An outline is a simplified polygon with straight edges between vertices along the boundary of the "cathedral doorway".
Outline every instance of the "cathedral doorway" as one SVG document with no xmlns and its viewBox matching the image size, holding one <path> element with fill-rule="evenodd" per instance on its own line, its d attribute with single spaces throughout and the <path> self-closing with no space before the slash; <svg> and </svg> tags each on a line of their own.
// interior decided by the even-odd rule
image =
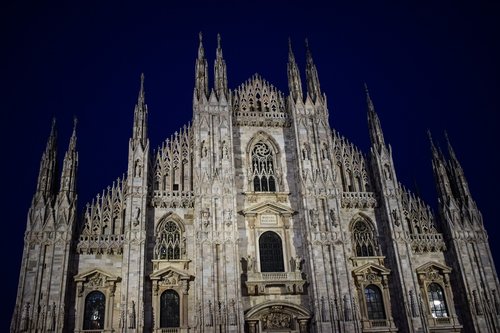
<svg viewBox="0 0 500 333">
<path fill-rule="evenodd" d="M 309 311 L 302 306 L 286 302 L 276 301 L 269 301 L 255 306 L 245 313 L 246 332 L 251 333 L 305 333 L 309 331 L 308 328 L 309 322 L 311 315 Z"/>
</svg>

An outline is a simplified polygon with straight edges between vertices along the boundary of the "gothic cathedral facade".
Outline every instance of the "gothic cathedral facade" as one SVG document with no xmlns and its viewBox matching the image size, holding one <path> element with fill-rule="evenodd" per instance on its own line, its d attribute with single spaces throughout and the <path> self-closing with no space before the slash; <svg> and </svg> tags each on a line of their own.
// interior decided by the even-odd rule
<svg viewBox="0 0 500 333">
<path fill-rule="evenodd" d="M 369 131 L 372 146 L 366 155 L 330 126 L 326 95 L 321 90 L 317 70 L 307 46 L 305 93 L 302 88 L 301 76 L 290 45 L 287 71 L 289 92 L 286 96 L 257 73 L 233 91 L 228 88 L 226 66 L 218 36 L 213 86 L 209 88 L 208 67 L 201 36 L 196 63 L 192 122 L 173 134 L 155 151 L 150 148 L 143 75 L 135 111 L 126 172 L 86 206 L 82 215 L 77 212 L 76 180 L 78 159 L 75 128 L 63 161 L 61 177 L 56 176 L 56 132 L 54 124 L 41 162 L 36 192 L 29 210 L 16 304 L 10 332 L 151 332 L 160 333 L 189 332 L 500 332 L 499 282 L 480 213 L 470 193 L 464 174 L 449 142 L 447 156 L 431 142 L 432 162 L 439 199 L 439 213 L 435 216 L 427 204 L 400 183 L 393 163 L 391 147 L 385 142 L 381 125 L 370 96 L 366 90 Z"/>
</svg>

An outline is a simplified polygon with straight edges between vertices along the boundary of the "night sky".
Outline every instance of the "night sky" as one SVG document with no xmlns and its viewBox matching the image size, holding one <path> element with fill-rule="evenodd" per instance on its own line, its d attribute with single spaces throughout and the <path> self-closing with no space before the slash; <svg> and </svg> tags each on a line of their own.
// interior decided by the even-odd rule
<svg viewBox="0 0 500 333">
<path fill-rule="evenodd" d="M 391 143 L 398 179 L 438 211 L 427 130 L 431 129 L 435 140 L 445 149 L 444 131 L 447 131 L 468 180 L 472 194 L 483 214 L 484 221 L 492 242 L 500 231 L 495 209 L 498 204 L 497 192 L 500 188 L 497 145 L 500 141 L 500 107 L 498 95 L 500 84 L 500 5 L 483 2 L 459 4 L 454 1 L 438 1 L 427 6 L 373 1 L 353 1 L 351 5 L 320 5 L 314 2 L 282 1 L 226 1 L 195 3 L 184 0 L 177 5 L 155 6 L 94 1 L 62 5 L 9 1 L 0 5 L 0 32 L 2 47 L 0 100 L 2 123 L 2 223 L 4 239 L 1 243 L 4 295 L 1 315 L 0 331 L 6 331 L 14 307 L 27 213 L 36 185 L 39 163 L 49 133 L 52 116 L 57 118 L 59 157 L 61 162 L 71 134 L 73 116 L 78 117 L 79 180 L 78 185 L 80 213 L 85 204 L 126 171 L 128 140 L 132 133 L 133 108 L 137 98 L 140 74 L 144 71 L 151 147 L 156 147 L 191 119 L 195 61 L 198 45 L 198 32 L 202 30 L 212 85 L 217 32 L 221 34 L 223 51 L 227 66 L 229 87 L 233 89 L 257 72 L 284 92 L 288 93 L 286 67 L 289 36 L 305 83 L 305 40 L 307 36 L 318 71 L 322 90 L 327 94 L 331 125 L 367 153 L 369 142 L 363 81 L 367 83 L 384 131 L 386 142 Z M 496 261 L 500 264 L 500 250 L 492 248 Z"/>
</svg>

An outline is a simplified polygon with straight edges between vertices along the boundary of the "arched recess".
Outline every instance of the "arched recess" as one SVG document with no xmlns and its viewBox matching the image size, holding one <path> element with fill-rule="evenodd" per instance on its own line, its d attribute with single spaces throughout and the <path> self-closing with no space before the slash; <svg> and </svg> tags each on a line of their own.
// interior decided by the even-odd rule
<svg viewBox="0 0 500 333">
<path fill-rule="evenodd" d="M 280 156 L 280 151 L 278 143 L 272 138 L 273 137 L 262 131 L 258 131 L 249 141 L 246 148 L 246 154 L 248 163 L 247 167 L 248 185 L 248 190 L 255 192 L 276 192 L 283 191 L 282 178 L 283 180 Z"/>
<path fill-rule="evenodd" d="M 259 238 L 259 249 L 261 272 L 284 272 L 283 247 L 283 243 L 280 236 L 276 232 L 272 231 L 265 231 Z"/>
<path fill-rule="evenodd" d="M 248 310 L 245 314 L 245 328 L 247 333 L 268 332 L 295 332 L 304 333 L 309 332 L 309 321 L 311 317 L 311 313 L 305 308 L 299 305 L 282 301 L 268 301 L 257 305 Z"/>
</svg>

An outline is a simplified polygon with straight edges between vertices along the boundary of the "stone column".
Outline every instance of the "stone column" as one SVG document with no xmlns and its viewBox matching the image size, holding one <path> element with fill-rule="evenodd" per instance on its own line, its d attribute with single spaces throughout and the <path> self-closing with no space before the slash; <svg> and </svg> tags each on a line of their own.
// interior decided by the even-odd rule
<svg viewBox="0 0 500 333">
<path fill-rule="evenodd" d="M 257 333 L 257 325 L 258 321 L 248 321 L 249 333 Z"/>
</svg>

